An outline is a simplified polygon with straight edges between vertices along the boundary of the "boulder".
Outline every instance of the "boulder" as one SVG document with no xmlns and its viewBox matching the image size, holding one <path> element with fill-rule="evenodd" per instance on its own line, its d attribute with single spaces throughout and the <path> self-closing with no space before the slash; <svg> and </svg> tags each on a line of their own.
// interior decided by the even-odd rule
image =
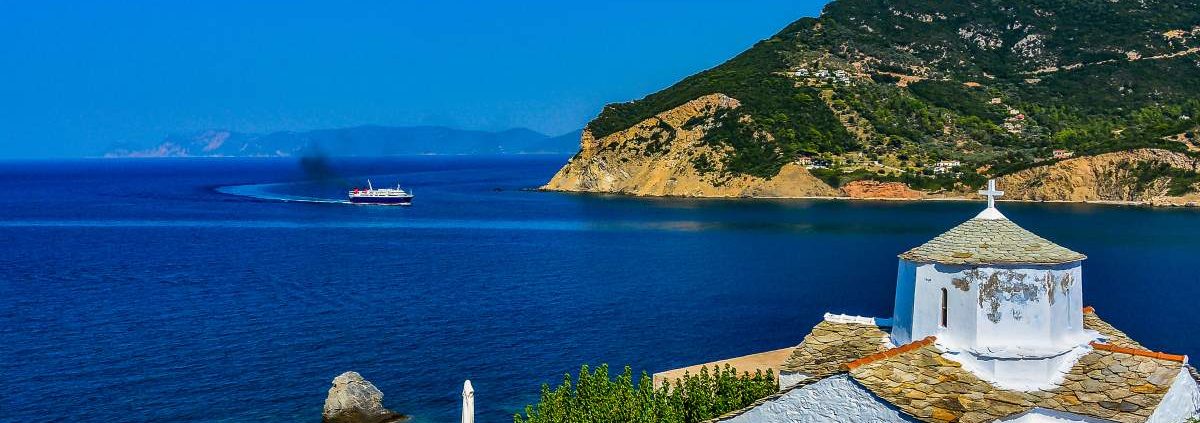
<svg viewBox="0 0 1200 423">
<path fill-rule="evenodd" d="M 407 416 L 384 408 L 382 403 L 383 393 L 372 384 L 356 372 L 348 371 L 336 377 L 333 381 L 324 405 L 323 416 L 323 423 L 389 423 L 407 420 Z"/>
</svg>

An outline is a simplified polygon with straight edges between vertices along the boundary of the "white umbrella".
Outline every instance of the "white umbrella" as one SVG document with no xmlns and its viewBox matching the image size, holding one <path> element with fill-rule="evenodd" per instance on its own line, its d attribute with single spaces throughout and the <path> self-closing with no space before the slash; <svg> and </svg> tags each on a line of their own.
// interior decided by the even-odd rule
<svg viewBox="0 0 1200 423">
<path fill-rule="evenodd" d="M 465 380 L 462 395 L 463 398 L 462 423 L 474 423 L 474 391 L 470 380 Z"/>
</svg>

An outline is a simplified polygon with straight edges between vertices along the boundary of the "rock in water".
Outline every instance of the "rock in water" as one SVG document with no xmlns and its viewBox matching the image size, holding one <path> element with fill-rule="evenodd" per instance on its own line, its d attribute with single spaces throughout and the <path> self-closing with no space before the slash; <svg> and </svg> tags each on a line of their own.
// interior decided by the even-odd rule
<svg viewBox="0 0 1200 423">
<path fill-rule="evenodd" d="M 384 394 L 372 384 L 356 372 L 348 371 L 335 378 L 324 405 L 323 416 L 323 423 L 388 423 L 406 420 L 407 416 L 394 412 L 383 407 L 382 400 Z"/>
</svg>

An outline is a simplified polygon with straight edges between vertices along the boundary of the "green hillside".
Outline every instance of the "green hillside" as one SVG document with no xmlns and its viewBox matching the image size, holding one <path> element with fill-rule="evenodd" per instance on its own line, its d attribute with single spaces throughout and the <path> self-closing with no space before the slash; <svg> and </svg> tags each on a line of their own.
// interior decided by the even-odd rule
<svg viewBox="0 0 1200 423">
<path fill-rule="evenodd" d="M 961 182 L 977 186 L 986 174 L 1003 174 L 1054 160 L 1054 152 L 1086 155 L 1144 147 L 1197 151 L 1196 131 L 1200 117 L 1200 1 L 1040 0 L 1019 2 L 971 0 L 951 2 L 860 0 L 839 0 L 829 4 L 819 18 L 803 18 L 722 65 L 687 78 L 666 89 L 637 101 L 610 105 L 586 127 L 599 139 L 705 94 L 722 93 L 742 101 L 743 107 L 719 117 L 703 141 L 733 148 L 723 167 L 727 173 L 772 177 L 788 162 L 809 156 L 832 164 L 813 172 L 836 185 L 850 179 L 900 180 L 931 190 Z M 961 166 L 934 166 L 938 161 L 959 161 Z"/>
</svg>

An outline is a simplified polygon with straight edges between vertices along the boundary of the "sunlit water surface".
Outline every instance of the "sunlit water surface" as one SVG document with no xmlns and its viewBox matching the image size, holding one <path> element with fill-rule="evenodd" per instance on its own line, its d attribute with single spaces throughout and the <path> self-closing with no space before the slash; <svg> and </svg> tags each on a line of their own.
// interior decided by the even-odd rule
<svg viewBox="0 0 1200 423">
<path fill-rule="evenodd" d="M 0 163 L 0 371 L 9 387 L 0 398 L 0 421 L 318 421 L 330 379 L 345 370 L 357 370 L 383 390 L 388 407 L 415 415 L 418 422 L 457 421 L 463 379 L 474 381 L 479 422 L 503 422 L 536 397 L 541 383 L 556 382 L 583 363 L 609 363 L 650 372 L 797 344 L 826 311 L 874 316 L 890 315 L 897 255 L 979 212 L 980 203 L 641 199 L 534 192 L 567 158 L 562 156 L 523 157 L 425 157 L 334 161 L 330 167 L 300 165 L 288 159 L 108 160 Z M 1200 337 L 1192 323 L 1200 281 L 1200 212 L 1130 207 L 1004 203 L 1000 208 L 1020 225 L 1091 257 L 1085 264 L 1084 296 L 1103 317 L 1155 350 L 1200 353 Z M 341 205 L 346 190 L 369 178 L 378 186 L 400 183 L 417 195 L 411 208 Z"/>
</svg>

